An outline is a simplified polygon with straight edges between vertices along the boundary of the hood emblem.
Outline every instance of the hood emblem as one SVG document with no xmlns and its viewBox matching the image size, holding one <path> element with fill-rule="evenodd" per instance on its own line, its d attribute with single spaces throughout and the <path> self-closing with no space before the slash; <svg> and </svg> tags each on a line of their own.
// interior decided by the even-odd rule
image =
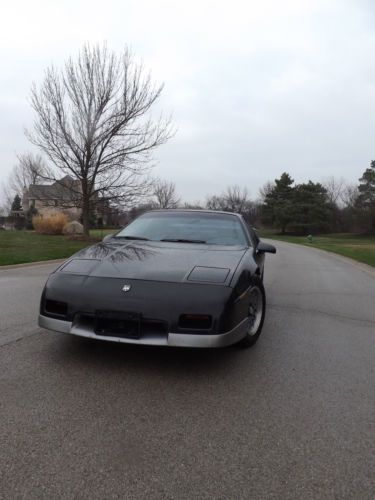
<svg viewBox="0 0 375 500">
<path fill-rule="evenodd" d="M 122 287 L 122 291 L 124 292 L 128 292 L 131 288 L 131 285 L 127 284 L 126 284 Z"/>
</svg>

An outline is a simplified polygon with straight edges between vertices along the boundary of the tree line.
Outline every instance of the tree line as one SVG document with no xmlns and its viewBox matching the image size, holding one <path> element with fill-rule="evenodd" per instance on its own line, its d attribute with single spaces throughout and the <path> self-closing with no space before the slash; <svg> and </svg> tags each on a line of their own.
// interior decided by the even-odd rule
<svg viewBox="0 0 375 500">
<path fill-rule="evenodd" d="M 163 205 L 158 199 L 135 207 L 130 213 L 132 217 L 152 208 L 196 208 L 227 211 L 241 213 L 249 224 L 260 227 L 273 228 L 281 233 L 304 234 L 331 232 L 347 232 L 371 234 L 375 234 L 375 161 L 372 161 L 370 167 L 365 170 L 357 185 L 347 184 L 344 180 L 331 177 L 320 183 L 309 181 L 304 183 L 296 184 L 290 175 L 285 172 L 278 178 L 273 181 L 268 181 L 260 190 L 259 197 L 255 200 L 250 199 L 247 189 L 236 186 L 228 186 L 224 192 L 218 195 L 209 195 L 203 203 L 198 202 L 194 204 L 176 202 L 175 185 L 170 182 L 171 204 L 168 203 L 168 197 L 163 199 Z"/>
<path fill-rule="evenodd" d="M 288 232 L 300 234 L 323 232 L 351 232 L 375 234 L 375 161 L 372 161 L 370 167 L 365 170 L 357 186 L 347 185 L 342 179 L 338 180 L 332 177 L 322 183 L 315 183 L 310 180 L 306 183 L 296 184 L 289 174 L 285 172 L 272 183 L 268 183 L 263 189 L 263 202 L 261 206 L 261 220 L 266 225 L 279 229 L 282 234 Z"/>
<path fill-rule="evenodd" d="M 259 195 L 254 201 L 250 198 L 247 188 L 236 185 L 228 186 L 222 193 L 209 195 L 203 202 L 189 203 L 182 200 L 178 193 L 174 182 L 159 178 L 148 178 L 148 185 L 141 197 L 131 199 L 124 213 L 131 219 L 147 210 L 179 208 L 192 208 L 227 211 L 241 213 L 249 224 L 260 227 L 272 228 L 282 233 L 305 234 L 331 232 L 347 232 L 375 234 L 375 161 L 372 161 L 370 167 L 366 169 L 356 185 L 347 184 L 344 180 L 331 177 L 320 182 L 295 183 L 290 174 L 285 172 L 273 181 L 267 181 L 260 190 Z M 22 186 L 43 181 L 43 170 L 46 166 L 40 157 L 29 154 L 18 157 L 19 161 L 8 180 L 8 212 L 22 210 L 22 200 L 19 194 L 22 190 Z M 32 206 L 25 215 L 29 223 L 37 212 Z M 91 216 L 90 225 L 94 225 L 98 222 Z M 118 212 L 118 208 L 115 204 L 111 207 Z"/>
</svg>

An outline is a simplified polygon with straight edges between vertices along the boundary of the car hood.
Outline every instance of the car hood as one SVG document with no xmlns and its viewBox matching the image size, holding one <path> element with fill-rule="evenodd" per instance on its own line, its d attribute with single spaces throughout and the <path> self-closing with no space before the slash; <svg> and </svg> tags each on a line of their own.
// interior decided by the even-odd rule
<svg viewBox="0 0 375 500">
<path fill-rule="evenodd" d="M 64 273 L 84 275 L 94 277 L 118 278 L 176 282 L 204 282 L 228 285 L 235 271 L 247 248 L 239 246 L 221 246 L 215 245 L 141 241 L 125 241 L 108 240 L 110 241 L 97 244 L 82 250 L 61 266 L 58 271 Z"/>
</svg>

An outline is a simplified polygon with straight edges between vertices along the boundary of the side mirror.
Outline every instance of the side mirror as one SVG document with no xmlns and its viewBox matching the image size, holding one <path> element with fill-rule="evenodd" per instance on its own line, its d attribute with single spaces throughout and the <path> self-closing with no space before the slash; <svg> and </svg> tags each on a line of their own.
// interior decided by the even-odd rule
<svg viewBox="0 0 375 500">
<path fill-rule="evenodd" d="M 104 243 L 109 240 L 113 237 L 113 234 L 109 234 L 105 236 L 104 237 L 102 240 L 103 244 Z"/>
<path fill-rule="evenodd" d="M 276 249 L 273 245 L 260 241 L 257 247 L 257 252 L 260 253 L 271 253 L 275 254 L 276 253 Z"/>
</svg>

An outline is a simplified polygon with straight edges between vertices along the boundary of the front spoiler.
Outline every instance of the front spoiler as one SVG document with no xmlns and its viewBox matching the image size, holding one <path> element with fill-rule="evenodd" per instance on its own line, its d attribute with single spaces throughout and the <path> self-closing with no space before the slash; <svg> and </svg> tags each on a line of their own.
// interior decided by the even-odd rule
<svg viewBox="0 0 375 500">
<path fill-rule="evenodd" d="M 81 325 L 78 326 L 71 322 L 52 318 L 43 315 L 39 315 L 38 322 L 39 326 L 46 329 L 58 332 L 71 334 L 83 337 L 113 342 L 132 344 L 163 346 L 190 347 L 205 348 L 225 347 L 234 344 L 245 337 L 249 320 L 246 318 L 233 329 L 225 333 L 212 335 L 169 333 L 163 336 L 153 336 L 136 339 L 96 335 L 90 328 L 86 328 Z"/>
</svg>

